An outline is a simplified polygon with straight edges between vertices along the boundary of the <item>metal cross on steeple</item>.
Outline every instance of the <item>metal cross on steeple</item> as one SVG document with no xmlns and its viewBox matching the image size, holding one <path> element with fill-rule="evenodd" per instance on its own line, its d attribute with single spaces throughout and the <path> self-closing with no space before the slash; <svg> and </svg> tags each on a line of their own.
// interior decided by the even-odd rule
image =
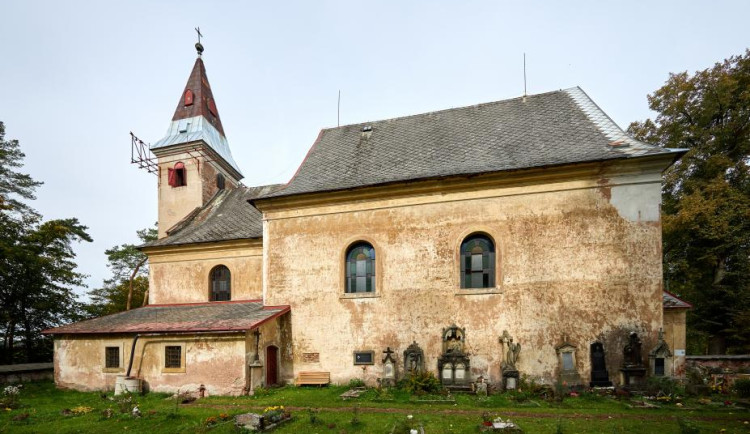
<svg viewBox="0 0 750 434">
<path fill-rule="evenodd" d="M 201 43 L 201 39 L 203 36 L 201 32 L 199 27 L 196 27 L 195 30 L 197 33 L 198 37 L 198 41 L 195 45 L 199 57 L 201 56 L 203 51 L 204 51 L 204 48 Z"/>
</svg>

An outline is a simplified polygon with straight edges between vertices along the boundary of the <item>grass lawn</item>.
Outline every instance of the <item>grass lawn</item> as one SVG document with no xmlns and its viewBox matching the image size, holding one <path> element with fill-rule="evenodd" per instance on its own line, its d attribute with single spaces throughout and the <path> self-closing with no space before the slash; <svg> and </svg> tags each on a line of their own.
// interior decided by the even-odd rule
<svg viewBox="0 0 750 434">
<path fill-rule="evenodd" d="M 338 397 L 348 387 L 304 388 L 287 387 L 271 390 L 254 397 L 210 397 L 180 406 L 167 395 L 151 393 L 133 397 L 143 415 L 136 419 L 129 413 L 122 413 L 111 392 L 106 394 L 57 390 L 51 382 L 27 383 L 20 393 L 20 407 L 16 409 L 0 409 L 0 432 L 27 433 L 108 433 L 112 432 L 159 433 L 190 433 L 195 432 L 234 433 L 233 416 L 250 411 L 260 412 L 268 406 L 282 405 L 292 413 L 292 420 L 276 429 L 275 433 L 391 433 L 395 428 L 405 428 L 405 422 L 423 426 L 426 433 L 478 433 L 484 412 L 514 421 L 527 433 L 689 433 L 750 433 L 750 412 L 744 408 L 724 405 L 725 396 L 703 405 L 696 399 L 684 400 L 681 408 L 673 404 L 658 404 L 659 408 L 637 408 L 638 398 L 620 400 L 591 394 L 567 398 L 562 402 L 549 402 L 538 398 L 499 394 L 484 398 L 468 395 L 455 395 L 455 402 L 419 402 L 404 392 L 396 391 L 389 396 L 379 396 L 375 390 L 369 390 L 358 399 L 345 401 Z M 311 423 L 308 408 L 319 409 L 318 422 Z M 359 422 L 352 424 L 356 405 Z"/>
</svg>

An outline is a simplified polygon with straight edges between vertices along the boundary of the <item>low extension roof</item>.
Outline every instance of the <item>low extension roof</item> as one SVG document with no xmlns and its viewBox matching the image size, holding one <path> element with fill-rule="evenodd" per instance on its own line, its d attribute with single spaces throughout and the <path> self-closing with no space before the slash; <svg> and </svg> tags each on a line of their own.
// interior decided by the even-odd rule
<svg viewBox="0 0 750 434">
<path fill-rule="evenodd" d="M 168 236 L 145 244 L 141 247 L 152 247 L 235 240 L 242 239 L 262 238 L 262 214 L 255 208 L 246 202 L 262 194 L 268 194 L 281 186 L 279 185 L 269 185 L 251 188 L 242 186 L 235 189 L 220 190 L 205 206 L 196 209 L 173 227 L 168 230 Z"/>
<path fill-rule="evenodd" d="M 62 326 L 44 331 L 45 334 L 89 334 L 179 332 L 244 331 L 254 329 L 264 322 L 290 311 L 289 306 L 264 306 L 260 300 L 218 302 L 187 304 L 153 305 Z"/>
<path fill-rule="evenodd" d="M 259 199 L 318 192 L 342 190 L 389 183 L 458 175 L 467 175 L 577 163 L 628 158 L 650 155 L 673 153 L 679 155 L 683 150 L 666 149 L 640 142 L 629 136 L 606 115 L 579 87 L 536 95 L 380 121 L 323 129 L 296 174 L 286 186 Z"/>
<path fill-rule="evenodd" d="M 679 298 L 675 295 L 667 291 L 663 291 L 663 309 L 689 309 L 693 307 L 691 304 Z"/>
</svg>

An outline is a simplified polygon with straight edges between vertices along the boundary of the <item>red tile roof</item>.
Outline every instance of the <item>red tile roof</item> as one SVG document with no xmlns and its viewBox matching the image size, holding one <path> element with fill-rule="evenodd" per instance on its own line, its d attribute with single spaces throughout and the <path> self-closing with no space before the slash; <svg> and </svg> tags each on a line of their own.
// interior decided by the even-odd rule
<svg viewBox="0 0 750 434">
<path fill-rule="evenodd" d="M 232 331 L 243 331 L 255 329 L 261 324 L 291 311 L 289 306 L 264 306 L 260 300 L 237 301 L 183 304 L 152 305 L 93 319 L 78 322 L 46 330 L 42 333 L 49 334 L 88 334 L 121 333 Z"/>
</svg>

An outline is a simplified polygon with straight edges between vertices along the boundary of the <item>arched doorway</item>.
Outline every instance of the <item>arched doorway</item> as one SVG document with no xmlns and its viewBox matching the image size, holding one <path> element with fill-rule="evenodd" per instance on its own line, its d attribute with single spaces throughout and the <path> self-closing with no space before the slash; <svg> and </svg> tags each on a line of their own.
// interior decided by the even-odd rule
<svg viewBox="0 0 750 434">
<path fill-rule="evenodd" d="M 274 346 L 268 346 L 266 349 L 266 386 L 272 386 L 278 384 L 278 347 Z"/>
</svg>

